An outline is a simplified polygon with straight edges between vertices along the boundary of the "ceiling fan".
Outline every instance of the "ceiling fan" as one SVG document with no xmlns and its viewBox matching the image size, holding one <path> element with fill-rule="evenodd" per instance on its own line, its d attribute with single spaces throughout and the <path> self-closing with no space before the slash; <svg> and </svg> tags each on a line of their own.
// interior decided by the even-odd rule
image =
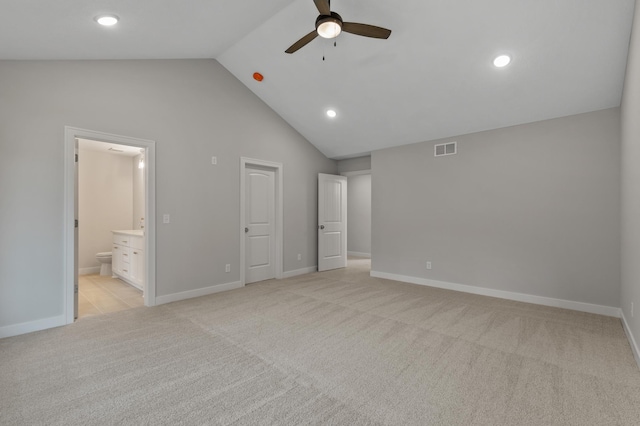
<svg viewBox="0 0 640 426">
<path fill-rule="evenodd" d="M 288 48 L 285 52 L 290 54 L 295 52 L 313 40 L 319 35 L 324 38 L 332 39 L 336 37 L 343 31 L 357 35 L 374 38 L 386 39 L 391 35 L 391 30 L 380 27 L 365 24 L 349 22 L 344 22 L 340 15 L 330 10 L 330 0 L 313 0 L 320 14 L 315 23 L 316 29 L 303 37 Z"/>
</svg>

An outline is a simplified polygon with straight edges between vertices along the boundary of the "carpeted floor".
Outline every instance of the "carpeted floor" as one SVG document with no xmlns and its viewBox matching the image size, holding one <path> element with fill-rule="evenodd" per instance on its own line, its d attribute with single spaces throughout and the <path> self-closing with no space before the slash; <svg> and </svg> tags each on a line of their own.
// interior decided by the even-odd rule
<svg viewBox="0 0 640 426">
<path fill-rule="evenodd" d="M 368 260 L 352 259 L 347 269 L 257 283 L 237 290 L 151 308 L 140 308 L 81 320 L 73 325 L 0 340 L 0 425 L 220 424 L 445 425 L 636 425 L 640 423 L 640 374 L 618 319 L 376 279 L 368 276 Z"/>
</svg>

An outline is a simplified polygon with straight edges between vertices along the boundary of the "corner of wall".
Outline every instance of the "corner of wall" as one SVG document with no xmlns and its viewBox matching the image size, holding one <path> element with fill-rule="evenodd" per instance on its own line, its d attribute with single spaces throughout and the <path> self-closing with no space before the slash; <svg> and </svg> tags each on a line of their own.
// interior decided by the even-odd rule
<svg viewBox="0 0 640 426">
<path fill-rule="evenodd" d="M 637 117 L 640 112 L 640 84 L 636 77 L 640 69 L 640 4 L 636 0 L 633 25 L 630 39 L 626 73 L 623 88 L 621 106 L 621 171 L 620 175 L 621 199 L 621 283 L 620 296 L 621 314 L 624 328 L 637 361 L 640 367 L 640 354 L 637 344 L 636 337 L 640 336 L 640 317 L 633 318 L 633 304 L 640 306 L 640 266 L 637 261 L 640 251 L 640 204 L 636 201 L 640 195 L 640 127 Z"/>
<path fill-rule="evenodd" d="M 624 314 L 622 308 L 620 311 L 620 315 L 623 328 L 631 347 L 632 352 L 634 356 L 636 363 L 640 369 L 640 349 L 629 327 L 629 325 Z"/>
</svg>

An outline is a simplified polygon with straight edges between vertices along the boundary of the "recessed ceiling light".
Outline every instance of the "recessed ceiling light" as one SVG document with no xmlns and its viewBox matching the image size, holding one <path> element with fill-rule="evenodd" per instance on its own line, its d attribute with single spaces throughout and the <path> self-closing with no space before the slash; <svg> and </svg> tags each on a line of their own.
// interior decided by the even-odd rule
<svg viewBox="0 0 640 426">
<path fill-rule="evenodd" d="M 335 118 L 337 115 L 336 111 L 332 109 L 330 109 L 326 111 L 327 116 L 331 118 Z"/>
<path fill-rule="evenodd" d="M 107 26 L 112 26 L 116 24 L 119 20 L 118 16 L 112 15 L 101 15 L 96 17 L 95 16 L 96 23 L 97 21 L 100 25 Z"/>
<path fill-rule="evenodd" d="M 506 55 L 500 55 L 494 59 L 493 64 L 497 67 L 504 67 L 508 65 L 511 61 L 511 60 L 510 56 Z"/>
</svg>

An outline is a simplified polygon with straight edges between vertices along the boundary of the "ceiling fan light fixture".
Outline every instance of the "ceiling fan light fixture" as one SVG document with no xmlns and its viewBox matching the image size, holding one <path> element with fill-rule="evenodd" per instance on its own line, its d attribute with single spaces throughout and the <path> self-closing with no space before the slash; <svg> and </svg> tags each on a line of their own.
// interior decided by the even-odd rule
<svg viewBox="0 0 640 426">
<path fill-rule="evenodd" d="M 292 54 L 312 41 L 319 36 L 323 38 L 330 39 L 335 38 L 343 32 L 349 33 L 360 36 L 381 39 L 388 39 L 392 30 L 376 26 L 366 24 L 350 22 L 344 22 L 340 15 L 329 10 L 330 7 L 329 0 L 314 0 L 317 8 L 320 13 L 315 22 L 315 29 L 301 38 L 288 48 L 284 53 Z"/>
<path fill-rule="evenodd" d="M 324 38 L 331 39 L 337 37 L 341 33 L 342 29 L 342 22 L 338 18 L 331 16 L 325 16 L 319 18 L 316 24 L 316 28 L 318 35 Z"/>
</svg>

